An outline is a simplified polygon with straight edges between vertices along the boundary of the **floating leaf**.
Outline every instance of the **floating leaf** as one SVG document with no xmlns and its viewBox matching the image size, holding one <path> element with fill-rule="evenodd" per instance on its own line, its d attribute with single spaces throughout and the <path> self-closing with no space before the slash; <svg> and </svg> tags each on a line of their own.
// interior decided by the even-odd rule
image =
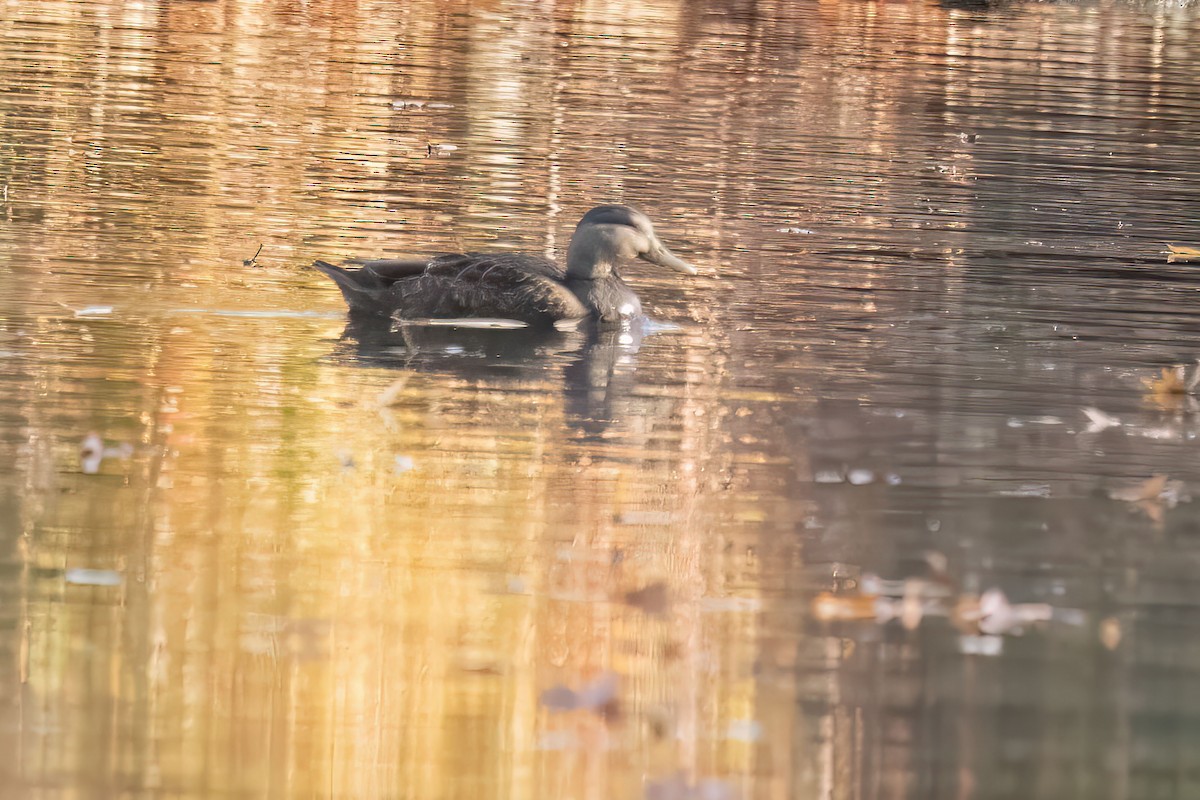
<svg viewBox="0 0 1200 800">
<path fill-rule="evenodd" d="M 67 583 L 79 585 L 104 586 L 118 586 L 122 583 L 120 574 L 111 570 L 76 568 L 65 569 L 64 577 Z"/>
<path fill-rule="evenodd" d="M 1110 498 L 1133 503 L 1137 503 L 1149 500 L 1157 500 L 1167 486 L 1168 476 L 1164 474 L 1160 474 L 1134 484 L 1112 489 L 1108 493 Z"/>
<path fill-rule="evenodd" d="M 1179 413 L 1186 409 L 1196 411 L 1196 401 L 1192 394 L 1200 383 L 1200 366 L 1188 378 L 1186 365 L 1177 365 L 1162 369 L 1160 377 L 1143 379 L 1143 383 L 1148 390 L 1145 399 L 1167 411 Z"/>
<path fill-rule="evenodd" d="M 89 432 L 82 441 L 80 448 L 81 471 L 86 474 L 98 474 L 104 455 L 104 447 L 102 438 L 95 432 Z"/>
<path fill-rule="evenodd" d="M 1194 260 L 1200 260 L 1200 248 L 1168 244 L 1168 249 L 1169 253 L 1167 261 L 1170 263 L 1191 261 Z"/>
<path fill-rule="evenodd" d="M 95 474 L 99 472 L 102 461 L 106 458 L 130 458 L 134 451 L 133 445 L 129 443 L 121 443 L 115 446 L 105 446 L 103 439 L 96 432 L 89 432 L 81 442 L 80 449 L 81 471 L 86 474 Z"/>
<path fill-rule="evenodd" d="M 1084 407 L 1082 410 L 1087 417 L 1089 421 L 1087 428 L 1087 433 L 1097 433 L 1111 427 L 1117 427 L 1121 425 L 1121 421 L 1117 418 L 1104 412 L 1097 408 L 1091 407 Z"/>
<path fill-rule="evenodd" d="M 1187 386 L 1184 365 L 1162 368 L 1160 376 L 1155 378 L 1143 378 L 1143 384 L 1154 397 L 1186 394 Z"/>
<path fill-rule="evenodd" d="M 871 594 L 836 594 L 829 592 L 821 592 L 812 601 L 812 614 L 817 620 L 829 622 L 834 621 L 875 620 L 877 616 L 878 596 Z"/>
</svg>

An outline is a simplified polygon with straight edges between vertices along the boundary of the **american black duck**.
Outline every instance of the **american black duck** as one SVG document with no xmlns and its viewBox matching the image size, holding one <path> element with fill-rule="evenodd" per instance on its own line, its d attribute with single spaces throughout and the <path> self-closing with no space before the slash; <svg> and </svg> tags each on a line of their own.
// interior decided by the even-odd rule
<svg viewBox="0 0 1200 800">
<path fill-rule="evenodd" d="M 448 254 L 413 260 L 386 259 L 363 262 L 357 270 L 346 269 L 318 260 L 313 265 L 337 283 L 353 314 L 408 320 L 476 318 L 514 320 L 533 326 L 569 327 L 590 316 L 609 324 L 641 315 L 641 302 L 617 271 L 621 261 L 636 257 L 689 274 L 696 274 L 696 269 L 670 252 L 659 240 L 647 215 L 624 205 L 600 205 L 586 212 L 570 240 L 565 271 L 548 259 L 529 253 L 480 253 Z"/>
</svg>

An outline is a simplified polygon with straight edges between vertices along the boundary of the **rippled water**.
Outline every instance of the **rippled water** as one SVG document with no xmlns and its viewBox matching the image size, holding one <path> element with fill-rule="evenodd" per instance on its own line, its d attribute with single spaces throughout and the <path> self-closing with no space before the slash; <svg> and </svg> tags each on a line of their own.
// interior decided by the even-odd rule
<svg viewBox="0 0 1200 800">
<path fill-rule="evenodd" d="M 0 360 L 0 749 L 0 795 L 17 797 L 998 798 L 1190 798 L 1200 790 L 1200 653 L 1195 646 L 1200 524 L 1197 402 L 1157 376 L 1200 357 L 1196 264 L 1166 258 L 1166 244 L 1200 246 L 1200 24 L 1193 9 L 1164 3 L 562 2 L 11 0 L 0 2 Z M 639 263 L 627 270 L 652 319 L 633 330 L 537 335 L 522 331 L 354 330 L 335 287 L 306 265 L 321 259 L 495 248 L 562 254 L 578 216 L 601 201 L 645 208 L 668 246 L 703 270 L 688 281 Z"/>
</svg>

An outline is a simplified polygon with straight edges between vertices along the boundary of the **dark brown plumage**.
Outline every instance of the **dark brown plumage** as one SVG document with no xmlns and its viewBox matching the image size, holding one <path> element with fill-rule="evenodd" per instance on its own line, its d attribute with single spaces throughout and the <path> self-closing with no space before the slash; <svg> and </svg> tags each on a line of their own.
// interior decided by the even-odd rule
<svg viewBox="0 0 1200 800">
<path fill-rule="evenodd" d="M 607 205 L 591 209 L 577 226 L 568 251 L 568 265 L 565 272 L 548 259 L 526 253 L 474 253 L 441 255 L 421 260 L 384 259 L 364 262 L 358 270 L 348 270 L 319 260 L 313 265 L 337 283 L 353 314 L 407 319 L 492 318 L 515 320 L 531 325 L 571 324 L 592 315 L 607 323 L 641 314 L 639 299 L 617 272 L 618 261 L 635 256 L 694 275 L 696 270 L 672 254 L 660 243 L 646 215 L 626 206 Z"/>
</svg>

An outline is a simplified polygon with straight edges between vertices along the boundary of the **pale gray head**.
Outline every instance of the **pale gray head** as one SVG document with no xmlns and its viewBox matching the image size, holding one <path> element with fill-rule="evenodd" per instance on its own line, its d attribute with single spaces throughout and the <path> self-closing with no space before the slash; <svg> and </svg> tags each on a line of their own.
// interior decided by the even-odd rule
<svg viewBox="0 0 1200 800">
<path fill-rule="evenodd" d="M 621 261 L 636 257 L 692 275 L 696 274 L 697 270 L 670 252 L 659 240 L 648 217 L 635 209 L 621 205 L 602 205 L 589 210 L 580 221 L 572 237 L 567 254 L 567 274 L 570 279 L 592 280 L 607 277 Z"/>
</svg>

